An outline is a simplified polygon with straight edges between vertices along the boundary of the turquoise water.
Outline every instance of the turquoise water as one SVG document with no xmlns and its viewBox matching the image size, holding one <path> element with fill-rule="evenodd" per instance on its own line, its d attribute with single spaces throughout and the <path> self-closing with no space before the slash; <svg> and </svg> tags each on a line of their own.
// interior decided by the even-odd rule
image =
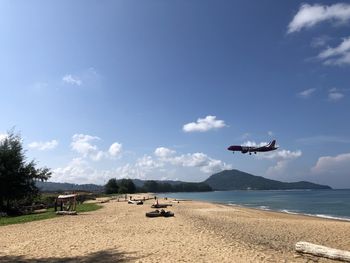
<svg viewBox="0 0 350 263">
<path fill-rule="evenodd" d="M 204 201 L 215 202 L 226 204 L 231 204 L 266 210 L 278 211 L 288 213 L 303 214 L 327 218 L 342 219 L 350 221 L 350 189 L 344 190 L 314 190 L 266 191 L 223 191 L 187 193 L 169 193 L 160 195 L 173 198 L 182 199 L 200 200 Z"/>
</svg>

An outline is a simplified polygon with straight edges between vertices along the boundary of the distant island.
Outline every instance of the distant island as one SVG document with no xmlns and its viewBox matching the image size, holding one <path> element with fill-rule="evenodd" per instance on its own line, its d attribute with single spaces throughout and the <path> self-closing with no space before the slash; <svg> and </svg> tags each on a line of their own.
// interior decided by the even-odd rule
<svg viewBox="0 0 350 263">
<path fill-rule="evenodd" d="M 314 190 L 323 189 L 332 189 L 330 186 L 317 184 L 305 181 L 293 182 L 284 182 L 273 180 L 243 172 L 239 170 L 231 169 L 233 170 L 225 170 L 210 176 L 209 178 L 202 182 L 188 182 L 165 180 L 167 181 L 155 180 L 146 180 L 134 179 L 132 180 L 139 192 L 143 190 L 151 192 L 191 192 L 216 191 L 241 190 L 293 190 L 310 189 Z M 66 183 L 44 182 L 37 182 L 37 185 L 41 191 L 49 192 L 68 191 L 104 192 L 104 186 L 93 184 L 74 184 Z"/>
<path fill-rule="evenodd" d="M 237 170 L 233 169 L 234 170 L 226 170 L 212 175 L 202 183 L 208 184 L 213 190 L 218 190 L 222 191 L 229 190 L 288 190 L 311 189 L 332 189 L 330 186 L 317 184 L 305 181 L 295 182 L 283 182 L 275 180 L 268 179 L 261 176 L 257 176 Z"/>
</svg>

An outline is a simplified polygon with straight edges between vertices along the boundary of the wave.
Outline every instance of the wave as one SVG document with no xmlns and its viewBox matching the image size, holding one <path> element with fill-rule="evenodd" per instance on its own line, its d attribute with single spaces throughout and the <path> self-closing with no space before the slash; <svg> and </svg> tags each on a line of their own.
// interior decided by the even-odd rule
<svg viewBox="0 0 350 263">
<path fill-rule="evenodd" d="M 257 207 L 262 210 L 269 210 L 267 211 L 271 210 L 269 206 L 262 206 L 264 205 Z"/>
<path fill-rule="evenodd" d="M 315 214 L 305 213 L 297 211 L 294 211 L 286 209 L 272 209 L 268 206 L 260 205 L 262 206 L 255 206 L 252 208 L 254 208 L 266 211 L 275 211 L 279 212 L 284 213 L 295 215 L 302 215 L 314 217 L 329 219 L 336 220 L 345 221 L 349 221 L 350 223 L 350 218 L 346 217 L 342 217 L 330 215 L 320 214 Z M 248 207 L 252 207 L 251 205 L 246 206 L 248 205 L 242 204 L 244 205 L 239 205 L 237 206 Z M 238 204 L 231 203 L 229 205 L 236 205 Z"/>
<path fill-rule="evenodd" d="M 331 219 L 335 220 L 348 221 L 350 222 L 350 218 L 345 217 L 341 217 L 329 215 L 317 214 L 305 214 L 305 215 L 318 217 L 322 218 Z"/>
<path fill-rule="evenodd" d="M 277 210 L 284 213 L 298 215 L 299 214 L 303 214 L 298 212 L 287 210 L 288 209 L 283 209 L 281 210 Z"/>
<path fill-rule="evenodd" d="M 285 209 L 279 209 L 281 210 L 276 210 L 283 213 L 284 213 L 296 215 L 304 215 L 313 217 L 317 217 L 322 218 L 336 220 L 345 221 L 349 221 L 350 223 L 350 218 L 346 217 L 342 217 L 330 215 L 320 214 L 314 214 L 298 212 Z"/>
</svg>

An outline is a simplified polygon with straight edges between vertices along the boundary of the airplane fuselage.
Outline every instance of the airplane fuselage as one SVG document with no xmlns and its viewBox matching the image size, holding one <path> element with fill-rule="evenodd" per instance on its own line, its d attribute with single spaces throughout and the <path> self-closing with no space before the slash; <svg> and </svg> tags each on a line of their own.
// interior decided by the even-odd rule
<svg viewBox="0 0 350 263">
<path fill-rule="evenodd" d="M 232 152 L 238 151 L 245 154 L 246 153 L 250 153 L 248 154 L 255 153 L 255 154 L 258 152 L 266 152 L 275 150 L 279 147 L 275 147 L 275 140 L 270 143 L 264 146 L 256 146 L 258 147 L 252 146 L 247 146 L 233 145 L 227 148 L 230 151 L 234 151 Z"/>
</svg>

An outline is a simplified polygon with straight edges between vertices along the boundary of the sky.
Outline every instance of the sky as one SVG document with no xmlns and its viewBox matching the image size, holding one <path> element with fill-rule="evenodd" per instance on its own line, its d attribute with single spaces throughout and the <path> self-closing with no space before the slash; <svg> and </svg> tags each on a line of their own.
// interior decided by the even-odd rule
<svg viewBox="0 0 350 263">
<path fill-rule="evenodd" d="M 267 1 L 161 0 L 137 1 L 130 0 L 108 1 L 11 1 L 0 1 L 0 140 L 14 127 L 21 135 L 28 160 L 35 159 L 39 167 L 50 167 L 53 173 L 50 181 L 59 182 L 104 184 L 111 178 L 132 178 L 199 182 L 224 169 L 235 169 L 272 179 L 289 182 L 302 180 L 329 185 L 335 188 L 350 188 L 350 1 Z M 273 152 L 253 155 L 228 152 L 227 147 L 231 145 L 260 145 L 276 138 L 279 149 Z"/>
</svg>

